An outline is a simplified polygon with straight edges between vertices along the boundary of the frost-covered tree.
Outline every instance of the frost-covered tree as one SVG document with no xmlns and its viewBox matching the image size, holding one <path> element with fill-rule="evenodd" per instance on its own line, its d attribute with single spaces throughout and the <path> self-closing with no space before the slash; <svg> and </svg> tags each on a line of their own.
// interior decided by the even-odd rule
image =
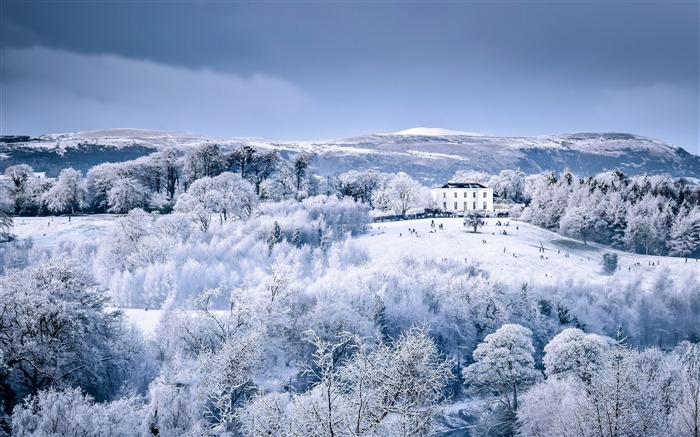
<svg viewBox="0 0 700 437">
<path fill-rule="evenodd" d="M 106 309 L 107 297 L 95 288 L 87 274 L 66 258 L 56 258 L 45 264 L 14 272 L 0 278 L 0 324 L 2 331 L 0 346 L 6 367 L 7 376 L 4 383 L 14 395 L 14 399 L 20 400 L 27 394 L 36 394 L 38 390 L 55 386 L 79 386 L 100 400 L 113 395 L 125 377 L 125 357 L 121 355 L 119 343 L 121 324 L 121 313 Z"/>
<path fill-rule="evenodd" d="M 595 219 L 589 206 L 576 206 L 574 207 L 568 208 L 560 220 L 559 225 L 559 229 L 562 234 L 576 238 L 580 238 L 586 245 L 589 236 L 593 231 Z"/>
<path fill-rule="evenodd" d="M 361 338 L 344 332 L 330 342 L 312 335 L 312 341 L 316 349 L 313 358 L 314 362 L 307 372 L 314 382 L 314 386 L 307 392 L 287 398 L 278 394 L 256 397 L 243 415 L 243 429 L 249 436 L 274 430 L 276 435 L 299 436 L 418 436 L 431 434 L 438 411 L 437 406 L 443 398 L 442 389 L 450 376 L 449 365 L 441 359 L 433 342 L 424 330 L 414 329 L 404 334 L 392 345 L 380 343 L 375 349 L 368 347 Z"/>
<path fill-rule="evenodd" d="M 8 198 L 3 195 L 0 198 L 0 243 L 11 241 L 15 238 L 12 233 L 12 229 L 14 225 L 14 221 L 12 216 L 13 206 Z M 4 188 L 0 183 L 0 194 L 4 192 Z"/>
<path fill-rule="evenodd" d="M 261 182 L 259 190 L 259 195 L 262 200 L 273 201 L 280 201 L 295 198 L 297 193 L 295 182 L 295 174 L 291 165 L 285 162 L 280 162 L 277 167 L 277 170 L 268 178 Z"/>
<path fill-rule="evenodd" d="M 311 155 L 305 154 L 300 154 L 294 158 L 292 164 L 294 175 L 295 184 L 297 193 L 301 192 L 303 188 L 302 184 L 306 178 L 308 169 L 312 159 Z"/>
<path fill-rule="evenodd" d="M 480 226 L 481 228 L 485 223 L 481 214 L 477 212 L 470 212 L 464 220 L 464 225 L 467 227 L 472 228 L 475 234 Z"/>
<path fill-rule="evenodd" d="M 399 215 L 405 215 L 408 210 L 419 205 L 423 188 L 418 182 L 405 173 L 401 172 L 389 178 L 380 193 L 377 200 L 377 204 L 384 209 L 388 210 L 392 210 Z"/>
<path fill-rule="evenodd" d="M 555 336 L 544 348 L 545 355 L 542 360 L 545 368 L 545 376 L 550 377 L 557 377 L 561 378 L 572 375 L 586 383 L 590 383 L 592 378 L 596 377 L 607 361 L 614 345 L 613 339 L 595 334 L 587 334 L 576 328 L 567 328 Z"/>
<path fill-rule="evenodd" d="M 94 212 L 107 212 L 108 206 L 108 193 L 117 179 L 121 178 L 123 173 L 120 169 L 119 165 L 110 163 L 105 163 L 93 167 L 87 172 L 86 179 L 87 201 Z"/>
<path fill-rule="evenodd" d="M 487 186 L 492 187 L 495 195 L 498 195 L 506 199 L 510 199 L 519 202 L 523 200 L 525 181 L 525 174 L 519 169 L 515 171 L 507 169 L 505 170 L 501 170 L 498 175 L 491 176 L 488 180 Z"/>
<path fill-rule="evenodd" d="M 258 203 L 258 199 L 251 184 L 237 175 L 229 172 L 225 172 L 211 179 L 211 188 L 204 200 L 210 203 L 203 206 L 213 211 L 220 214 L 224 222 L 230 219 L 244 219 L 250 217 Z"/>
<path fill-rule="evenodd" d="M 302 245 L 301 236 L 301 232 L 299 228 L 295 228 L 293 232 L 291 243 L 294 247 L 300 248 Z"/>
<path fill-rule="evenodd" d="M 248 333 L 227 337 L 219 349 L 210 351 L 204 351 L 199 358 L 199 366 L 203 374 L 201 389 L 208 400 L 205 414 L 214 424 L 215 432 L 230 432 L 235 431 L 238 421 L 238 411 L 244 402 L 255 390 L 254 379 L 258 373 L 261 362 L 262 344 L 263 336 L 261 331 L 252 331 Z"/>
<path fill-rule="evenodd" d="M 525 210 L 521 218 L 531 222 L 536 225 L 548 228 L 553 228 L 557 226 L 560 215 L 565 210 L 567 202 L 566 196 L 562 194 L 561 187 L 554 172 L 547 172 L 529 177 L 526 184 L 526 194 L 532 199 L 529 205 Z"/>
<path fill-rule="evenodd" d="M 169 201 L 173 201 L 178 188 L 182 174 L 182 161 L 177 150 L 173 148 L 167 148 L 167 149 L 148 155 L 144 167 L 146 179 L 150 181 L 149 185 L 152 191 L 160 194 L 164 194 Z"/>
<path fill-rule="evenodd" d="M 342 195 L 351 197 L 355 200 L 367 203 L 371 209 L 374 205 L 375 192 L 380 188 L 384 178 L 388 175 L 377 172 L 376 170 L 361 171 L 351 170 L 338 176 L 338 189 Z"/>
<path fill-rule="evenodd" d="M 125 213 L 135 208 L 142 208 L 147 205 L 148 195 L 146 188 L 135 179 L 130 177 L 124 177 L 116 180 L 107 193 L 107 204 L 109 207 L 108 211 L 114 213 Z"/>
<path fill-rule="evenodd" d="M 586 389 L 587 396 L 581 406 L 582 426 L 592 430 L 605 429 L 605 436 L 650 435 L 663 435 L 669 426 L 668 406 L 664 405 L 663 399 L 675 395 L 667 391 L 673 388 L 673 381 L 678 375 L 667 366 L 666 359 L 654 350 L 645 351 L 639 354 L 626 348 L 619 339 L 606 365 Z"/>
<path fill-rule="evenodd" d="M 34 174 L 34 170 L 29 166 L 25 164 L 18 164 L 20 165 L 11 166 L 6 169 L 4 173 L 5 179 L 3 194 L 7 196 L 13 207 L 15 214 L 22 214 L 32 212 L 36 210 L 38 206 L 38 200 L 41 190 L 40 184 Z"/>
<path fill-rule="evenodd" d="M 548 378 L 547 380 L 530 388 L 522 397 L 521 407 L 518 412 L 518 422 L 519 426 L 517 435 L 523 437 L 566 437 L 583 436 L 608 437 L 607 430 L 592 430 L 587 427 L 581 414 L 585 414 L 580 407 L 582 400 L 586 398 L 586 392 L 582 385 L 569 378 Z"/>
<path fill-rule="evenodd" d="M 614 191 L 609 191 L 604 193 L 596 189 L 599 194 L 589 201 L 588 204 L 592 209 L 595 219 L 593 222 L 593 234 L 597 242 L 605 244 L 610 244 L 619 248 L 624 248 L 623 239 L 625 229 L 627 225 L 627 209 L 628 205 L 625 200 L 622 193 Z"/>
<path fill-rule="evenodd" d="M 218 214 L 222 223 L 232 219 L 244 219 L 250 216 L 258 203 L 258 199 L 251 184 L 238 175 L 228 172 L 224 172 L 215 177 L 202 177 L 192 183 L 186 193 L 180 195 L 175 206 L 176 211 L 189 214 L 196 223 L 204 230 L 208 229 L 212 215 Z"/>
<path fill-rule="evenodd" d="M 124 216 L 117 220 L 116 225 L 107 239 L 108 243 L 99 249 L 102 251 L 107 252 L 111 255 L 103 260 L 108 266 L 115 267 L 119 267 L 132 269 L 138 266 L 134 261 L 134 255 L 140 251 L 139 246 L 141 242 L 151 231 L 151 224 L 153 217 L 141 209 L 133 209 Z"/>
<path fill-rule="evenodd" d="M 519 406 L 519 394 L 531 385 L 535 383 L 540 374 L 536 369 L 533 356 L 534 350 L 531 339 L 532 333 L 529 329 L 517 324 L 506 324 L 493 333 L 486 336 L 483 342 L 479 344 L 473 354 L 474 362 L 463 370 L 464 382 L 481 393 L 497 395 L 499 400 L 508 413 L 507 417 L 514 418 Z"/>
<path fill-rule="evenodd" d="M 183 174 L 188 185 L 200 178 L 205 177 L 214 177 L 225 171 L 227 166 L 225 155 L 221 152 L 220 147 L 216 144 L 203 144 L 186 154 L 184 159 Z"/>
<path fill-rule="evenodd" d="M 611 253 L 604 253 L 602 258 L 603 272 L 609 275 L 613 274 L 618 268 L 618 258 L 617 254 Z"/>
<path fill-rule="evenodd" d="M 44 203 L 49 211 L 60 213 L 69 212 L 72 214 L 86 206 L 86 192 L 80 172 L 72 168 L 68 168 L 61 171 L 56 182 L 51 189 L 44 194 Z"/>
<path fill-rule="evenodd" d="M 680 388 L 680 397 L 673 413 L 673 428 L 677 435 L 685 435 L 695 437 L 700 437 L 700 346 L 697 344 L 683 343 L 679 349 L 681 368 L 681 377 L 678 381 Z"/>
<path fill-rule="evenodd" d="M 551 373 L 548 379 L 534 387 L 523 396 L 523 404 L 518 416 L 521 435 L 549 437 L 565 435 L 577 435 L 607 437 L 638 436 L 666 436 L 671 428 L 672 416 L 680 391 L 677 382 L 681 377 L 677 360 L 674 356 L 665 354 L 656 349 L 649 349 L 639 352 L 628 349 L 620 339 L 614 342 L 612 347 L 601 355 L 596 350 L 602 345 L 594 343 L 594 366 L 589 366 L 581 360 L 587 354 L 581 347 L 586 338 L 575 331 L 568 331 L 552 343 L 549 353 L 557 353 L 548 359 L 550 367 L 565 369 L 560 373 Z M 579 373 L 584 369 L 583 378 Z"/>
<path fill-rule="evenodd" d="M 256 154 L 256 151 L 248 145 L 244 145 L 230 153 L 228 156 L 229 163 L 231 168 L 239 168 L 241 178 L 245 178 L 248 167 L 252 162 Z"/>
<path fill-rule="evenodd" d="M 137 398 L 126 398 L 106 403 L 95 403 L 91 397 L 83 393 L 77 388 L 58 390 L 52 388 L 31 396 L 23 403 L 16 407 L 12 419 L 12 435 L 22 437 L 74 436 L 95 437 L 105 437 L 138 436 L 142 435 L 142 430 L 140 404 Z"/>
<path fill-rule="evenodd" d="M 191 184 L 187 192 L 180 195 L 175 205 L 175 211 L 186 214 L 199 226 L 202 231 L 207 231 L 211 223 L 212 215 L 212 208 L 208 207 L 214 205 L 211 201 L 211 178 L 205 177 L 197 180 Z"/>
<path fill-rule="evenodd" d="M 665 246 L 665 239 L 662 240 L 665 215 L 665 202 L 661 199 L 649 193 L 648 193 L 627 210 L 627 227 L 625 231 L 624 241 L 628 249 L 635 252 L 647 254 L 654 253 L 658 253 L 658 248 Z"/>
<path fill-rule="evenodd" d="M 275 245 L 283 241 L 283 236 L 281 228 L 278 222 L 274 221 L 266 239 L 266 243 L 269 249 L 270 254 Z"/>
<path fill-rule="evenodd" d="M 443 388 L 452 376 L 449 363 L 442 359 L 435 344 L 425 329 L 414 328 L 402 334 L 394 344 L 390 345 L 381 343 L 375 351 L 360 354 L 340 371 L 351 388 L 348 405 L 350 412 L 350 435 L 371 435 L 404 436 L 429 435 L 434 425 L 434 420 L 439 411 L 439 403 L 444 399 Z"/>
<path fill-rule="evenodd" d="M 276 170 L 277 172 L 278 158 L 274 151 L 266 152 L 262 152 L 256 151 L 253 155 L 248 165 L 247 179 L 252 183 L 255 188 L 256 195 L 260 195 L 260 188 L 262 183 L 273 175 Z"/>
<path fill-rule="evenodd" d="M 472 170 L 458 170 L 450 179 L 450 181 L 459 182 L 477 182 L 482 184 L 487 185 L 492 175 L 484 172 Z"/>
<path fill-rule="evenodd" d="M 696 257 L 700 255 L 700 207 L 696 206 L 692 208 L 681 208 L 681 210 L 674 220 L 670 230 L 668 245 L 670 254 L 676 256 L 694 256 Z"/>
<path fill-rule="evenodd" d="M 206 398 L 199 392 L 200 382 L 203 374 L 196 364 L 196 360 L 179 355 L 172 358 L 163 365 L 159 374 L 149 386 L 148 391 L 148 402 L 144 407 L 143 424 L 149 436 L 162 436 L 201 435 L 208 434 L 210 424 L 206 422 L 204 415 L 206 408 Z"/>
</svg>

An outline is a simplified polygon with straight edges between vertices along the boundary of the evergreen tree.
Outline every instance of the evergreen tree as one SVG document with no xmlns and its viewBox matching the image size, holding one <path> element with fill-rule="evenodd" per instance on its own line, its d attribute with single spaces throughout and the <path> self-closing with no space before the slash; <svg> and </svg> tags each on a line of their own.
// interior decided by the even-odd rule
<svg viewBox="0 0 700 437">
<path fill-rule="evenodd" d="M 299 248 L 302 246 L 300 229 L 299 228 L 295 228 L 293 232 L 292 240 L 291 242 L 295 247 Z"/>
<path fill-rule="evenodd" d="M 275 245 L 283 241 L 283 236 L 281 228 L 278 222 L 274 221 L 273 225 L 266 239 L 269 250 L 270 255 Z"/>
<path fill-rule="evenodd" d="M 670 230 L 668 245 L 670 254 L 676 256 L 696 256 L 700 255 L 700 207 L 696 206 L 691 209 L 687 208 L 681 208 L 681 210 L 674 220 Z"/>
</svg>

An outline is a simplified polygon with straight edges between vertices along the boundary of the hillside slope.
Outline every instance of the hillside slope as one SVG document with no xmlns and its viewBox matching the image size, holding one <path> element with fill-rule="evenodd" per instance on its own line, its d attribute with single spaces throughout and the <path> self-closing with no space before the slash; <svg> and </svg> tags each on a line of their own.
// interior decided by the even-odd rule
<svg viewBox="0 0 700 437">
<path fill-rule="evenodd" d="M 392 262 L 404 257 L 438 260 L 444 259 L 448 262 L 475 262 L 493 277 L 506 282 L 511 280 L 543 284 L 550 284 L 569 279 L 606 283 L 610 277 L 603 274 L 601 262 L 603 252 L 618 254 L 620 270 L 614 276 L 621 283 L 639 282 L 646 289 L 662 274 L 668 279 L 681 283 L 692 274 L 697 275 L 699 263 L 691 258 L 686 263 L 684 258 L 633 254 L 592 243 L 585 245 L 581 242 L 530 224 L 514 220 L 491 218 L 485 219 L 486 225 L 474 233 L 464 227 L 462 218 L 435 218 L 436 224 L 443 224 L 442 231 L 430 226 L 431 219 L 410 220 L 372 224 L 368 233 L 356 238 L 357 244 L 367 250 L 373 262 Z M 21 238 L 32 238 L 34 247 L 40 250 L 52 250 L 67 242 L 78 245 L 84 242 L 100 244 L 117 223 L 119 215 L 74 216 L 69 222 L 68 217 L 16 217 L 13 232 Z M 498 220 L 508 222 L 510 226 L 496 226 Z M 416 229 L 417 235 L 409 234 L 408 228 Z M 544 247 L 544 253 L 540 252 L 539 247 Z M 505 229 L 508 235 L 500 234 Z"/>
<path fill-rule="evenodd" d="M 313 153 L 315 170 L 322 174 L 333 174 L 350 170 L 375 169 L 387 172 L 403 171 L 430 185 L 446 181 L 456 170 L 469 169 L 495 173 L 501 170 L 519 168 L 528 174 L 548 170 L 560 171 L 569 168 L 579 175 L 589 175 L 617 168 L 630 175 L 667 173 L 671 175 L 700 178 L 700 157 L 658 140 L 628 134 L 610 133 L 588 133 L 535 137 L 496 137 L 432 128 L 415 128 L 395 133 L 370 135 L 338 140 L 322 141 L 282 141 L 248 138 L 218 138 L 179 133 L 131 129 L 122 129 L 46 135 L 24 141 L 17 137 L 0 137 L 0 170 L 19 163 L 25 163 L 54 177 L 62 168 L 69 166 L 85 171 L 90 167 L 103 162 L 118 162 L 136 158 L 164 148 L 173 147 L 182 151 L 207 143 L 216 143 L 229 150 L 246 144 L 259 149 L 276 150 L 284 157 L 300 152 Z"/>
</svg>

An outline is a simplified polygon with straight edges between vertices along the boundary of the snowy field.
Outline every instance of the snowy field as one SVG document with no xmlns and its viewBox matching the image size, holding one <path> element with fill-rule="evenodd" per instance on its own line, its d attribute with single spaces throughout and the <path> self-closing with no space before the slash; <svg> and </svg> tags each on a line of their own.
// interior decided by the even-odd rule
<svg viewBox="0 0 700 437">
<path fill-rule="evenodd" d="M 390 261 L 399 257 L 410 256 L 440 260 L 444 258 L 455 261 L 476 262 L 494 278 L 504 281 L 539 283 L 555 283 L 562 280 L 573 279 L 604 283 L 610 280 L 610 276 L 603 274 L 601 261 L 604 252 L 618 254 L 618 270 L 615 275 L 615 279 L 625 282 L 640 280 L 646 286 L 663 273 L 674 281 L 684 282 L 691 275 L 700 275 L 700 263 L 690 258 L 686 264 L 684 258 L 638 255 L 616 250 L 592 242 L 585 245 L 581 242 L 526 223 L 506 219 L 488 218 L 485 225 L 475 234 L 463 226 L 461 218 L 435 219 L 435 228 L 431 228 L 431 219 L 426 219 L 372 224 L 369 234 L 358 239 L 375 261 Z M 409 228 L 416 231 L 417 235 L 409 232 Z M 500 220 L 503 226 L 495 225 Z M 439 224 L 443 224 L 443 229 L 438 229 Z M 504 230 L 508 235 L 501 235 Z M 544 246 L 544 253 L 539 249 Z"/>
<path fill-rule="evenodd" d="M 700 263 L 693 259 L 639 255 L 615 250 L 593 243 L 586 244 L 525 223 L 506 219 L 489 218 L 476 234 L 464 227 L 460 218 L 435 218 L 435 228 L 431 227 L 431 219 L 411 220 L 372 224 L 367 234 L 357 238 L 358 243 L 367 250 L 374 262 L 391 263 L 402 256 L 425 259 L 475 262 L 493 278 L 505 282 L 539 284 L 557 284 L 568 280 L 607 283 L 612 278 L 602 273 L 601 260 L 604 252 L 617 253 L 619 269 L 612 279 L 622 283 L 639 281 L 642 287 L 647 287 L 663 275 L 680 285 L 693 275 L 700 275 Z M 89 215 L 68 217 L 16 218 L 14 232 L 21 238 L 32 237 L 36 248 L 53 248 L 65 242 L 77 243 L 83 241 L 97 243 L 109 233 L 119 215 Z M 126 316 L 147 335 L 153 334 L 162 314 L 161 310 L 125 309 Z M 495 225 L 500 220 L 503 226 Z"/>
<path fill-rule="evenodd" d="M 41 248 L 53 248 L 63 242 L 70 242 L 77 243 L 83 241 L 88 241 L 96 243 L 109 233 L 112 228 L 116 223 L 116 219 L 122 216 L 116 215 L 98 215 L 67 216 L 45 217 L 18 217 L 14 219 L 14 227 L 12 232 L 20 238 L 33 238 L 34 247 Z"/>
</svg>

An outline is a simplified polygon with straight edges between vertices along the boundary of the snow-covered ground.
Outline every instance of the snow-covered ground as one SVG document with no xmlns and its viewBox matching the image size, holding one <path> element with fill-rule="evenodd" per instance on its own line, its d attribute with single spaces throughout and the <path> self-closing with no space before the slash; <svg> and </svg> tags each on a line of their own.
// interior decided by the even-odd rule
<svg viewBox="0 0 700 437">
<path fill-rule="evenodd" d="M 13 232 L 20 238 L 32 238 L 35 247 L 44 248 L 53 248 L 62 241 L 75 242 L 88 241 L 97 242 L 109 233 L 116 222 L 117 215 L 103 215 L 91 215 L 44 217 L 21 217 L 15 218 Z"/>
<path fill-rule="evenodd" d="M 445 258 L 459 261 L 478 262 L 481 268 L 489 272 L 492 278 L 506 282 L 553 283 L 570 278 L 592 282 L 606 283 L 611 277 L 602 273 L 602 255 L 607 252 L 617 254 L 619 270 L 615 274 L 616 279 L 625 282 L 635 281 L 641 277 L 643 285 L 649 285 L 661 274 L 667 275 L 673 280 L 681 283 L 693 274 L 700 275 L 700 263 L 690 258 L 686 264 L 684 258 L 637 255 L 612 249 L 593 243 L 586 244 L 525 223 L 506 219 L 488 218 L 485 225 L 476 233 L 464 227 L 460 218 L 435 219 L 436 228 L 431 228 L 431 219 L 427 219 L 373 224 L 369 233 L 358 240 L 369 252 L 374 262 L 389 261 L 400 257 L 409 256 L 439 260 Z M 417 236 L 409 232 L 409 228 L 417 230 Z M 495 225 L 500 220 L 504 226 Z M 438 229 L 439 224 L 443 224 L 443 230 Z M 545 249 L 543 254 L 540 250 L 541 246 Z M 504 230 L 508 235 L 501 235 Z"/>
<path fill-rule="evenodd" d="M 164 312 L 163 310 L 128 309 L 122 309 L 122 311 L 129 322 L 140 330 L 144 336 L 153 338 L 158 325 Z"/>
</svg>

